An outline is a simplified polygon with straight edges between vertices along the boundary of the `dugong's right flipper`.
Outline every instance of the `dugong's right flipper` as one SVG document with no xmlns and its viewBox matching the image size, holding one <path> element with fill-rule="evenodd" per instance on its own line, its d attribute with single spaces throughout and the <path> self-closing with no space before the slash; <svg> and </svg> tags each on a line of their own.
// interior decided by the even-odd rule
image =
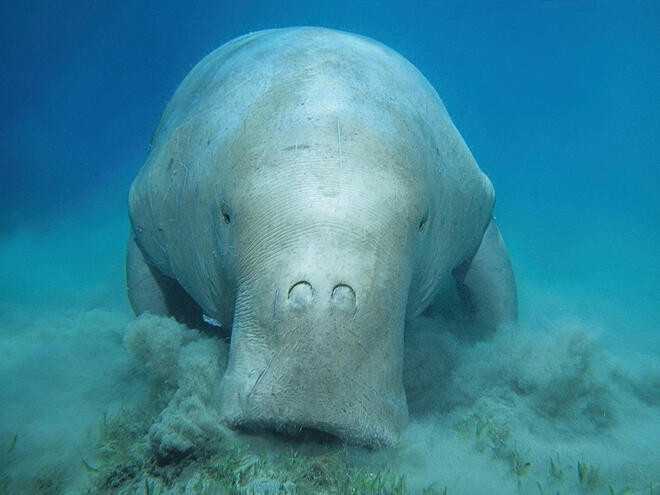
<svg viewBox="0 0 660 495">
<path fill-rule="evenodd" d="M 505 245 L 495 221 L 492 218 L 483 235 L 477 251 L 472 258 L 454 268 L 451 272 L 452 277 L 447 277 L 435 300 L 425 312 L 429 316 L 440 317 L 453 323 L 448 328 L 452 331 L 457 331 L 461 339 L 476 340 L 492 335 L 499 325 L 517 319 L 518 308 L 516 284 L 511 262 Z"/>
<path fill-rule="evenodd" d="M 136 242 L 132 231 L 129 235 L 126 258 L 126 277 L 129 301 L 136 315 L 148 312 L 155 315 L 164 316 L 171 316 L 183 323 L 196 328 L 203 328 L 205 324 L 202 318 L 202 310 L 197 304 L 179 284 L 176 280 L 164 275 L 148 263 Z"/>
<path fill-rule="evenodd" d="M 484 334 L 488 334 L 495 330 L 500 324 L 516 320 L 518 311 L 516 283 L 509 255 L 494 218 L 490 222 L 483 236 L 480 246 L 469 264 L 462 270 L 458 270 L 454 273 L 460 291 L 466 303 L 474 314 L 477 324 L 481 327 Z"/>
</svg>

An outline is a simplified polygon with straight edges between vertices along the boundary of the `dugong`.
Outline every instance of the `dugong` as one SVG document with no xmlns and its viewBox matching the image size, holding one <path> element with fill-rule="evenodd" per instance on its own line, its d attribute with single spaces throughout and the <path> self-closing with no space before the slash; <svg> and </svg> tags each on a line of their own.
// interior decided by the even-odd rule
<svg viewBox="0 0 660 495">
<path fill-rule="evenodd" d="M 435 90 L 412 64 L 388 47 L 365 37 L 327 29 L 305 27 L 259 31 L 234 39 L 209 54 L 190 71 L 169 102 L 152 139 L 148 156 L 131 187 L 129 195 L 130 233 L 127 252 L 128 297 L 136 315 L 144 312 L 172 316 L 193 326 L 204 319 L 231 330 L 228 366 L 217 391 L 217 411 L 229 427 L 247 430 L 321 434 L 349 443 L 377 447 L 395 442 L 409 420 L 403 380 L 404 332 L 407 319 L 435 307 L 475 317 L 488 329 L 517 316 L 517 294 L 509 256 L 493 218 L 494 190 L 453 124 Z"/>
</svg>

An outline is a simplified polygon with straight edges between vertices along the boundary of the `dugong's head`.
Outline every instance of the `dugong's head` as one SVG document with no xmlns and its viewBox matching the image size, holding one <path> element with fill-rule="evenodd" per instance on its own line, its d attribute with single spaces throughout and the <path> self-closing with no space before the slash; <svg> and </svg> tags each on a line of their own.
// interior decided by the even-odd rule
<svg viewBox="0 0 660 495">
<path fill-rule="evenodd" d="M 228 165 L 215 193 L 221 212 L 216 228 L 218 245 L 227 246 L 225 263 L 235 285 L 230 360 L 221 388 L 223 417 L 231 425 L 250 429 L 266 428 L 289 432 L 321 431 L 354 443 L 377 445 L 392 443 L 409 418 L 402 379 L 405 317 L 427 305 L 441 271 L 450 266 L 457 254 L 449 249 L 439 256 L 437 250 L 452 243 L 452 233 L 442 232 L 442 225 L 451 223 L 451 210 L 438 219 L 436 213 L 443 202 L 452 203 L 457 193 L 451 185 L 451 171 L 440 172 L 437 166 L 443 153 L 466 160 L 472 160 L 431 87 L 409 63 L 385 47 L 362 38 L 320 30 L 315 44 L 284 37 L 271 42 L 271 53 L 285 48 L 287 71 L 280 71 L 263 93 L 254 99 L 221 158 Z M 255 60 L 256 72 L 272 60 Z M 286 64 L 275 55 L 274 66 Z M 470 189 L 469 180 L 461 188 Z"/>
<path fill-rule="evenodd" d="M 403 346 L 405 317 L 423 311 L 437 292 L 438 282 L 475 251 L 492 209 L 492 192 L 431 86 L 411 64 L 390 49 L 365 38 L 327 30 L 310 28 L 260 32 L 240 38 L 218 49 L 197 65 L 172 98 L 154 138 L 152 153 L 132 189 L 132 224 L 162 226 L 138 235 L 138 241 L 156 266 L 179 282 L 209 316 L 232 328 L 229 363 L 219 391 L 221 415 L 231 427 L 288 432 L 322 432 L 350 442 L 374 446 L 392 443 L 406 423 L 408 414 L 403 383 Z M 151 217 L 139 218 L 143 211 L 151 211 Z"/>
<path fill-rule="evenodd" d="M 273 428 L 290 432 L 305 430 L 323 431 L 349 441 L 370 444 L 390 443 L 408 419 L 402 379 L 403 329 L 412 278 L 423 264 L 422 250 L 429 219 L 429 196 L 422 176 L 416 176 L 395 150 L 362 130 L 359 135 L 349 118 L 338 121 L 334 114 L 316 122 L 308 137 L 300 128 L 288 139 L 283 135 L 270 142 L 271 151 L 251 170 L 243 169 L 225 193 L 220 235 L 223 244 L 230 245 L 236 288 L 229 365 L 222 384 L 223 415 L 230 424 L 250 428 Z M 257 142 L 267 141 L 273 129 L 259 128 Z"/>
</svg>

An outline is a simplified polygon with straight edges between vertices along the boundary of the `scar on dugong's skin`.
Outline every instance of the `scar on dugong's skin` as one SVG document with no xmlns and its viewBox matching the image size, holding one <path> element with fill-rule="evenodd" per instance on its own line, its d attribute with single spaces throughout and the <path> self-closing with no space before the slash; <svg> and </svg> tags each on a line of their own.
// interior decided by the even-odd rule
<svg viewBox="0 0 660 495">
<path fill-rule="evenodd" d="M 152 141 L 149 156 L 130 189 L 129 206 L 132 231 L 128 241 L 127 276 L 129 296 L 134 312 L 170 315 L 193 326 L 210 320 L 232 330 L 228 368 L 219 386 L 219 411 L 229 427 L 297 432 L 317 430 L 351 443 L 374 446 L 392 444 L 409 420 L 402 376 L 405 318 L 433 309 L 471 319 L 489 331 L 517 314 L 516 286 L 508 255 L 492 215 L 494 196 L 492 185 L 477 165 L 433 88 L 417 69 L 393 50 L 368 38 L 327 29 L 295 28 L 262 31 L 242 36 L 218 48 L 195 66 L 168 103 Z"/>
</svg>

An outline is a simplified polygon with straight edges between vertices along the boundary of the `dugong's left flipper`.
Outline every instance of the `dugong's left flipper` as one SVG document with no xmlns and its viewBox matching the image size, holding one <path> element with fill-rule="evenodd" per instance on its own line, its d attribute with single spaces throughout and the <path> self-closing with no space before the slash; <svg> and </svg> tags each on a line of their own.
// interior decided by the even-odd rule
<svg viewBox="0 0 660 495">
<path fill-rule="evenodd" d="M 177 281 L 162 274 L 154 267 L 147 262 L 142 251 L 136 243 L 134 233 L 130 232 L 128 241 L 126 259 L 126 277 L 129 301 L 136 315 L 147 312 L 158 316 L 172 316 L 180 322 L 195 328 L 205 329 L 206 325 L 202 319 L 202 310 L 180 285 Z"/>
<path fill-rule="evenodd" d="M 136 315 L 148 312 L 155 315 L 166 316 L 170 316 L 166 292 L 162 287 L 164 279 L 156 270 L 147 263 L 141 250 L 136 244 L 133 232 L 131 232 L 128 240 L 126 258 L 126 277 L 129 301 Z"/>
<path fill-rule="evenodd" d="M 481 334 L 488 334 L 495 330 L 501 323 L 517 320 L 518 307 L 516 283 L 509 255 L 494 218 L 490 222 L 484 234 L 478 250 L 468 265 L 454 272 L 459 290 L 466 304 L 474 315 L 477 324 L 481 329 Z"/>
</svg>

